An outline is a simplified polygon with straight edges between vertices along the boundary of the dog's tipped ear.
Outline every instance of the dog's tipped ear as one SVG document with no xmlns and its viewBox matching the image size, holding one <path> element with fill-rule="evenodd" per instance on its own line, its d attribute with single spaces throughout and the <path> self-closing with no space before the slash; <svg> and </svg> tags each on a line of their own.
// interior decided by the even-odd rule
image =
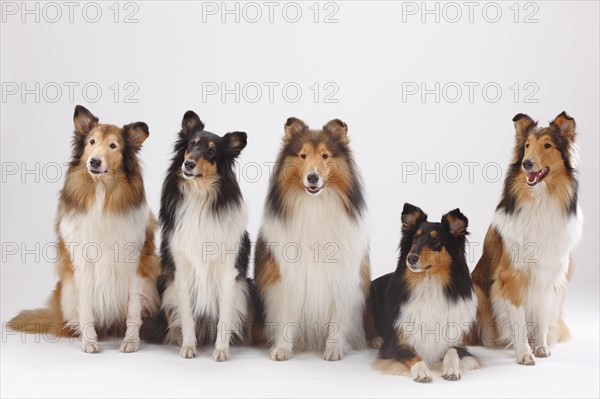
<svg viewBox="0 0 600 399">
<path fill-rule="evenodd" d="M 82 136 L 86 136 L 98 123 L 99 119 L 93 115 L 90 111 L 81 105 L 76 105 L 73 118 L 75 130 L 75 134 Z"/>
<path fill-rule="evenodd" d="M 182 121 L 182 133 L 187 135 L 191 134 L 195 130 L 203 130 L 205 126 L 203 122 L 202 122 L 197 114 L 193 111 L 189 110 L 184 115 Z"/>
<path fill-rule="evenodd" d="M 330 134 L 337 140 L 343 141 L 347 141 L 347 134 L 348 128 L 347 124 L 339 119 L 334 119 L 324 124 L 323 130 Z"/>
<path fill-rule="evenodd" d="M 459 208 L 453 210 L 442 216 L 442 223 L 448 230 L 453 237 L 463 236 L 467 235 L 468 220 L 466 216 L 462 214 Z"/>
<path fill-rule="evenodd" d="M 423 222 L 427 220 L 427 215 L 419 208 L 409 203 L 405 203 L 403 209 L 401 217 L 402 225 L 402 231 L 405 232 L 413 228 Z"/>
<path fill-rule="evenodd" d="M 512 121 L 514 122 L 515 130 L 517 141 L 521 141 L 525 136 L 530 128 L 536 125 L 536 122 L 526 114 L 519 113 L 513 117 Z"/>
<path fill-rule="evenodd" d="M 225 134 L 223 137 L 226 147 L 226 153 L 229 158 L 236 158 L 247 145 L 247 134 L 244 132 L 240 132 L 236 131 Z"/>
<path fill-rule="evenodd" d="M 125 135 L 126 139 L 131 146 L 135 151 L 139 150 L 144 142 L 149 136 L 149 132 L 148 125 L 143 122 L 136 122 L 124 126 Z"/>
<path fill-rule="evenodd" d="M 575 137 L 575 131 L 576 125 L 575 120 L 564 111 L 556 117 L 549 125 L 559 129 L 560 135 L 568 139 L 569 140 L 573 140 Z"/>
<path fill-rule="evenodd" d="M 285 135 L 284 137 L 287 141 L 287 139 L 291 139 L 307 130 L 308 127 L 306 125 L 303 121 L 299 119 L 294 117 L 289 117 L 284 126 Z"/>
</svg>

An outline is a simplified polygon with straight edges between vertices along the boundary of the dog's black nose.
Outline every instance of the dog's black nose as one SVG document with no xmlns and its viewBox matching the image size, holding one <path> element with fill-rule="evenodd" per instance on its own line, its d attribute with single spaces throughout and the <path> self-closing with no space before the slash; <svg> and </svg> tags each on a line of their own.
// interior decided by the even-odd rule
<svg viewBox="0 0 600 399">
<path fill-rule="evenodd" d="M 96 168 L 100 167 L 100 166 L 102 163 L 103 162 L 99 159 L 95 158 L 91 158 L 89 162 L 91 167 Z"/>
<path fill-rule="evenodd" d="M 418 263 L 419 260 L 419 256 L 415 254 L 411 253 L 407 256 L 407 261 L 410 265 L 414 265 Z"/>
<path fill-rule="evenodd" d="M 191 170 L 195 168 L 196 164 L 196 162 L 187 160 L 189 161 L 185 161 L 184 165 L 186 169 Z"/>
<path fill-rule="evenodd" d="M 534 165 L 534 162 L 530 159 L 525 159 L 522 164 L 524 169 L 526 170 L 530 170 L 533 169 Z"/>
<path fill-rule="evenodd" d="M 317 184 L 318 180 L 319 182 L 319 178 L 318 174 L 314 173 L 310 173 L 307 177 L 308 182 L 311 184 Z"/>
</svg>

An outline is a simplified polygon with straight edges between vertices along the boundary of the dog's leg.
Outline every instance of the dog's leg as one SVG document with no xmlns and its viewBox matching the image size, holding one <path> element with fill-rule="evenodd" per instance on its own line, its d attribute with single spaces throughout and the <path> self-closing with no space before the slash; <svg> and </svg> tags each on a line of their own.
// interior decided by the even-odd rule
<svg viewBox="0 0 600 399">
<path fill-rule="evenodd" d="M 127 319 L 127 327 L 124 339 L 120 347 L 120 351 L 128 353 L 138 351 L 140 339 L 139 335 L 142 322 L 141 313 L 141 307 L 142 303 L 141 292 L 142 283 L 141 279 L 136 273 L 131 282 L 129 288 Z"/>
<path fill-rule="evenodd" d="M 195 284 L 195 278 L 192 266 L 186 259 L 181 256 L 175 256 L 176 271 L 174 284 L 175 282 L 177 293 L 177 304 L 178 312 L 181 322 L 182 341 L 181 346 L 180 355 L 184 358 L 190 359 L 196 356 L 197 345 L 196 330 L 196 321 L 194 317 L 192 305 L 192 294 L 190 284 Z"/>
<path fill-rule="evenodd" d="M 443 365 L 442 376 L 448 380 L 457 380 L 461 378 L 462 372 L 472 370 L 480 367 L 481 365 L 478 359 L 468 351 L 465 347 L 459 346 L 449 349 L 443 361 Z"/>
<path fill-rule="evenodd" d="M 217 336 L 215 344 L 215 349 L 213 353 L 212 360 L 220 362 L 229 360 L 229 351 L 230 341 L 233 334 L 240 334 L 242 321 L 238 310 L 247 308 L 247 297 L 245 291 L 244 280 L 236 281 L 237 271 L 232 264 L 226 266 L 226 271 L 221 286 L 219 301 L 219 319 L 217 329 Z"/>
<path fill-rule="evenodd" d="M 431 372 L 420 356 L 418 356 L 413 348 L 405 344 L 401 344 L 390 348 L 386 348 L 382 347 L 380 351 L 380 358 L 375 361 L 373 365 L 378 370 L 386 374 L 403 375 L 408 374 L 412 377 L 414 381 L 421 383 L 428 383 L 432 381 L 432 377 Z"/>
<path fill-rule="evenodd" d="M 268 291 L 266 303 L 268 319 L 267 327 L 268 329 L 268 334 L 272 334 L 274 344 L 271 350 L 271 359 L 277 361 L 284 361 L 290 359 L 293 353 L 293 346 L 295 341 L 301 337 L 293 337 L 289 335 L 299 331 L 298 318 L 293 316 L 297 313 L 293 310 L 300 305 L 296 303 L 292 303 L 288 295 L 285 294 L 281 282 L 274 284 Z"/>
<path fill-rule="evenodd" d="M 528 342 L 528 333 L 524 307 L 522 306 L 515 306 L 510 300 L 502 298 L 496 298 L 494 301 L 494 313 L 505 315 L 501 318 L 506 322 L 502 324 L 502 329 L 508 331 L 502 331 L 502 335 L 510 333 L 513 346 L 516 353 L 516 363 L 526 365 L 535 365 L 535 359 Z"/>
<path fill-rule="evenodd" d="M 455 381 L 461 379 L 460 360 L 457 350 L 454 348 L 449 348 L 443 359 L 442 372 L 442 377 L 447 380 L 451 381 Z"/>
<path fill-rule="evenodd" d="M 93 310 L 93 288 L 93 265 L 86 265 L 82 269 L 77 271 L 75 275 L 76 286 L 78 293 L 78 308 L 79 324 L 78 328 L 80 332 L 82 341 L 82 348 L 85 353 L 97 353 L 100 349 L 97 333 L 95 327 L 95 320 Z"/>
</svg>

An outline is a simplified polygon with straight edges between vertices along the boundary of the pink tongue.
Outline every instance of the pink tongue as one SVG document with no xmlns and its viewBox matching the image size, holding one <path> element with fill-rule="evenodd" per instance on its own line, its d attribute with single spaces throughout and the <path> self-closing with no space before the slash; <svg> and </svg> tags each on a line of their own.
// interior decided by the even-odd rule
<svg viewBox="0 0 600 399">
<path fill-rule="evenodd" d="M 530 182 L 534 182 L 538 176 L 538 172 L 530 172 L 528 175 L 528 181 Z"/>
</svg>

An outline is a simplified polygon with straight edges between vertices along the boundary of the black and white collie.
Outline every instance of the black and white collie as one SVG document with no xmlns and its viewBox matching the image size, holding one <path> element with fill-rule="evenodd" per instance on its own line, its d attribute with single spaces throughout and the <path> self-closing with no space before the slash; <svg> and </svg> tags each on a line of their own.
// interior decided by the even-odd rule
<svg viewBox="0 0 600 399">
<path fill-rule="evenodd" d="M 289 118 L 286 123 L 282 147 L 277 159 L 266 202 L 262 224 L 256 246 L 255 267 L 255 284 L 264 308 L 266 325 L 268 329 L 267 337 L 272 344 L 271 356 L 273 360 L 288 360 L 295 350 L 323 350 L 325 360 L 340 360 L 347 349 L 365 346 L 363 315 L 370 282 L 370 271 L 367 234 L 364 221 L 365 205 L 361 181 L 350 150 L 346 123 L 336 119 L 329 122 L 320 130 L 311 130 L 299 119 Z"/>
<path fill-rule="evenodd" d="M 75 129 L 73 140 L 73 154 L 60 195 L 56 221 L 57 243 L 59 254 L 57 266 L 59 280 L 46 308 L 24 311 L 9 322 L 9 327 L 23 331 L 55 334 L 61 336 L 80 335 L 84 353 L 100 352 L 99 339 L 108 334 L 125 336 L 120 348 L 124 352 L 135 352 L 139 346 L 142 318 L 155 314 L 160 303 L 155 283 L 160 270 L 154 242 L 156 220 L 147 206 L 140 162 L 137 155 L 142 145 L 149 135 L 148 126 L 143 122 L 136 122 L 120 127 L 110 124 L 104 124 L 86 108 L 77 105 L 73 118 Z"/>
<path fill-rule="evenodd" d="M 246 279 L 250 250 L 250 242 L 246 230 L 247 212 L 233 168 L 235 159 L 246 145 L 247 135 L 243 132 L 228 133 L 221 137 L 205 130 L 203 124 L 197 114 L 189 110 L 183 117 L 182 128 L 174 148 L 174 155 L 163 186 L 159 222 L 162 229 L 162 242 L 161 246 L 162 272 L 159 282 L 159 291 L 162 296 L 162 308 L 168 323 L 167 342 L 175 342 L 181 345 L 180 355 L 185 358 L 195 358 L 197 345 L 214 342 L 213 361 L 225 361 L 229 359 L 229 346 L 232 339 L 243 337 L 248 305 L 249 287 Z"/>
<path fill-rule="evenodd" d="M 495 212 L 484 242 L 483 254 L 472 274 L 480 304 L 479 315 L 479 339 L 487 346 L 506 346 L 512 344 L 518 364 L 533 365 L 536 357 L 550 356 L 550 344 L 569 338 L 569 332 L 562 316 L 562 307 L 566 288 L 572 272 L 571 252 L 581 236 L 583 221 L 582 212 L 578 205 L 578 182 L 577 177 L 578 149 L 576 144 L 575 121 L 563 111 L 546 127 L 539 127 L 528 115 L 518 114 L 513 119 L 516 135 L 513 159 L 506 178 L 502 198 Z"/>
<path fill-rule="evenodd" d="M 448 380 L 459 380 L 463 371 L 479 367 L 479 362 L 464 346 L 473 330 L 476 318 L 477 303 L 465 258 L 465 248 L 468 220 L 457 208 L 443 216 L 440 223 L 428 222 L 426 214 L 419 208 L 405 203 L 402 215 L 402 238 L 400 242 L 400 256 L 396 270 L 373 281 L 370 294 L 370 300 L 376 328 L 383 340 L 375 366 L 378 370 L 392 374 L 410 374 L 416 382 L 428 382 L 432 380 L 429 366 L 442 361 L 442 376 Z"/>
</svg>

